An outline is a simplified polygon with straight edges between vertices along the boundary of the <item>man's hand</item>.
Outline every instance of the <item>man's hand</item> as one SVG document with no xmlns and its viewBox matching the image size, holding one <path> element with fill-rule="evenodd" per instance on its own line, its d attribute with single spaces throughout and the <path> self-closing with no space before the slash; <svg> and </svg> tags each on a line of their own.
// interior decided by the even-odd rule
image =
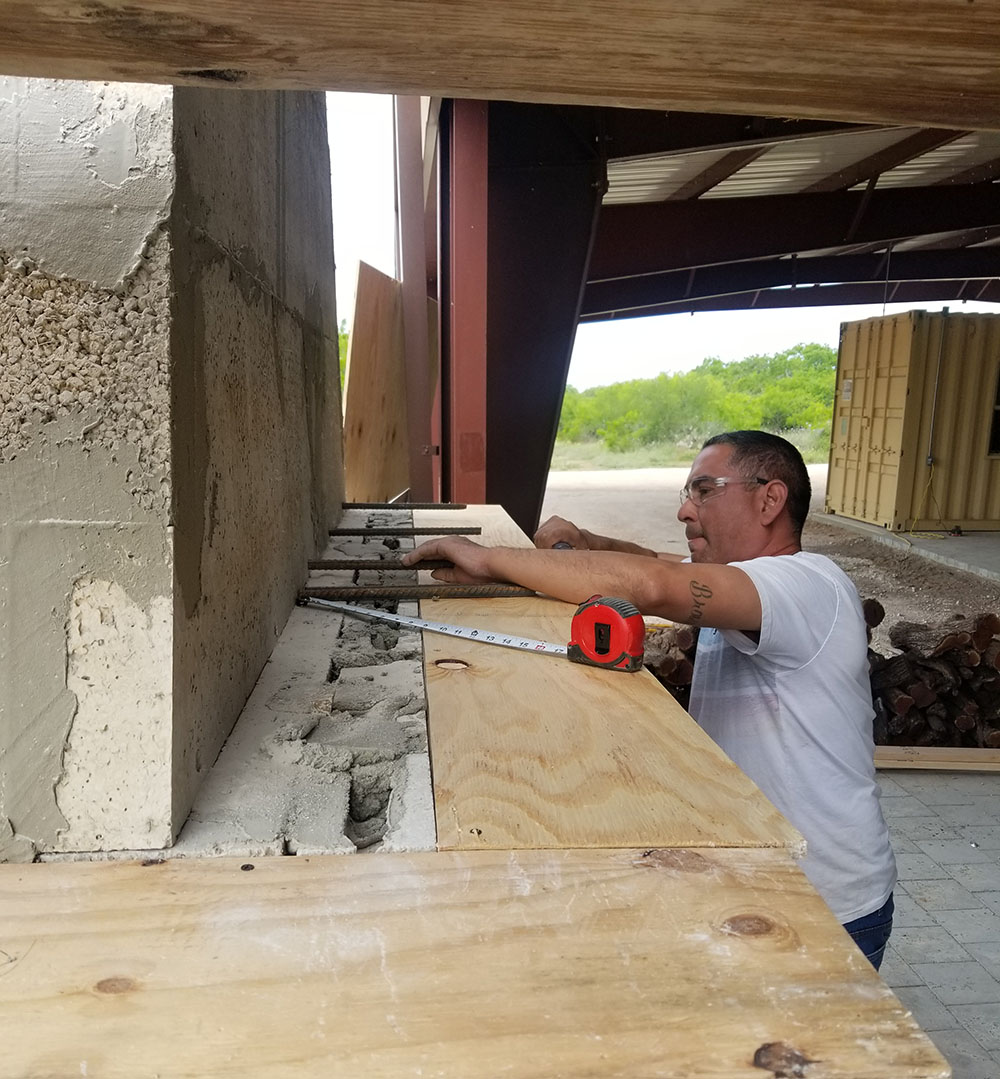
<svg viewBox="0 0 1000 1079">
<path fill-rule="evenodd" d="M 558 543 L 567 544 L 575 550 L 591 550 L 587 534 L 571 522 L 558 516 L 552 516 L 540 526 L 534 535 L 533 541 L 536 548 L 545 549 L 554 548 Z"/>
<path fill-rule="evenodd" d="M 487 566 L 488 549 L 464 537 L 454 536 L 427 541 L 402 557 L 401 564 L 419 569 L 419 563 L 424 560 L 447 560 L 454 563 L 454 568 L 432 570 L 432 577 L 445 583 L 470 584 L 495 583 L 498 579 L 490 575 Z"/>
<path fill-rule="evenodd" d="M 637 554 L 652 557 L 663 557 L 669 560 L 679 560 L 681 556 L 675 555 L 658 555 L 656 551 L 625 540 L 604 536 L 579 527 L 569 521 L 554 515 L 541 525 L 533 537 L 535 548 L 551 549 L 561 545 L 567 545 L 577 551 L 598 551 Z"/>
</svg>

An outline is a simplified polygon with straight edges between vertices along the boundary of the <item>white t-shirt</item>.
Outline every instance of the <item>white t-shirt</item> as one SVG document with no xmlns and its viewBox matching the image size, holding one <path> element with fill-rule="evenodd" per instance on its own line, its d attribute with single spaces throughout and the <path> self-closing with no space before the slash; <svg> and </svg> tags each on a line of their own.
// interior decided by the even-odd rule
<svg viewBox="0 0 1000 1079">
<path fill-rule="evenodd" d="M 896 881 L 895 863 L 880 803 L 873 757 L 872 717 L 865 625 L 859 597 L 849 578 L 826 556 L 801 552 L 734 563 L 752 579 L 761 598 L 762 620 L 759 643 L 739 631 L 702 628 L 698 642 L 689 710 L 699 724 L 807 839 L 807 853 L 801 867 L 842 924 L 873 912 L 886 903 Z"/>
</svg>

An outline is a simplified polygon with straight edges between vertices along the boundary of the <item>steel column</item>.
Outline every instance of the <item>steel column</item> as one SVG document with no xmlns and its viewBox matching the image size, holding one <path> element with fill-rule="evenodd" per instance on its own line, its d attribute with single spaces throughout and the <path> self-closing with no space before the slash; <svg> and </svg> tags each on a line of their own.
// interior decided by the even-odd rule
<svg viewBox="0 0 1000 1079">
<path fill-rule="evenodd" d="M 487 501 L 500 504 L 529 536 L 537 526 L 563 397 L 590 253 L 606 179 L 598 113 L 592 109 L 493 102 L 490 106 L 490 129 Z"/>
<path fill-rule="evenodd" d="M 397 187 L 399 206 L 399 264 L 401 268 L 404 347 L 406 381 L 410 498 L 417 501 L 427 501 L 433 498 L 431 417 L 433 389 L 430 383 L 424 217 L 424 177 L 420 99 L 412 96 L 398 96 L 394 99 L 395 120 Z"/>
<path fill-rule="evenodd" d="M 442 276 L 442 430 L 443 434 L 442 493 L 446 501 L 484 503 L 487 499 L 487 413 L 486 392 L 487 342 L 487 231 L 488 103 L 480 101 L 456 100 L 451 103 L 448 145 L 447 263 Z"/>
</svg>

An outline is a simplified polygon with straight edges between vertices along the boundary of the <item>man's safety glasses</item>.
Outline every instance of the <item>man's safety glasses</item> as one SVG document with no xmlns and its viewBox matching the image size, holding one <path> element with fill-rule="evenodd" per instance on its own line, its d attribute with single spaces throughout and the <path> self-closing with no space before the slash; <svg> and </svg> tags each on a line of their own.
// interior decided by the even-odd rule
<svg viewBox="0 0 1000 1079">
<path fill-rule="evenodd" d="M 730 484 L 751 484 L 764 485 L 770 481 L 761 477 L 748 478 L 744 477 L 698 477 L 680 490 L 679 494 L 681 506 L 690 499 L 696 506 L 700 506 L 708 499 L 722 492 L 725 487 Z"/>
</svg>

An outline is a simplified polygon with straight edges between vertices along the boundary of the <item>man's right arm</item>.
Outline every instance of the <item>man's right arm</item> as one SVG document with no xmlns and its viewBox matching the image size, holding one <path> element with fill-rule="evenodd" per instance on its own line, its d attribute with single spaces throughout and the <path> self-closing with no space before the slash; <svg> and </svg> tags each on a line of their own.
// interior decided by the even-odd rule
<svg viewBox="0 0 1000 1079">
<path fill-rule="evenodd" d="M 683 556 L 665 552 L 661 553 L 629 541 L 604 536 L 579 527 L 569 521 L 557 516 L 553 516 L 543 523 L 535 533 L 533 539 L 535 547 L 542 549 L 550 549 L 561 543 L 566 544 L 576 550 L 606 551 L 639 555 L 658 558 L 668 561 L 683 561 Z"/>
<path fill-rule="evenodd" d="M 446 536 L 429 540 L 403 556 L 403 565 L 415 566 L 423 560 L 445 559 L 454 565 L 432 571 L 433 578 L 448 583 L 482 584 L 508 581 L 576 605 L 593 595 L 615 596 L 633 602 L 642 613 L 697 625 L 749 632 L 760 629 L 762 613 L 760 599 L 754 583 L 743 569 L 727 565 L 682 563 L 618 552 L 541 550 L 533 548 L 484 547 L 463 536 Z"/>
</svg>

